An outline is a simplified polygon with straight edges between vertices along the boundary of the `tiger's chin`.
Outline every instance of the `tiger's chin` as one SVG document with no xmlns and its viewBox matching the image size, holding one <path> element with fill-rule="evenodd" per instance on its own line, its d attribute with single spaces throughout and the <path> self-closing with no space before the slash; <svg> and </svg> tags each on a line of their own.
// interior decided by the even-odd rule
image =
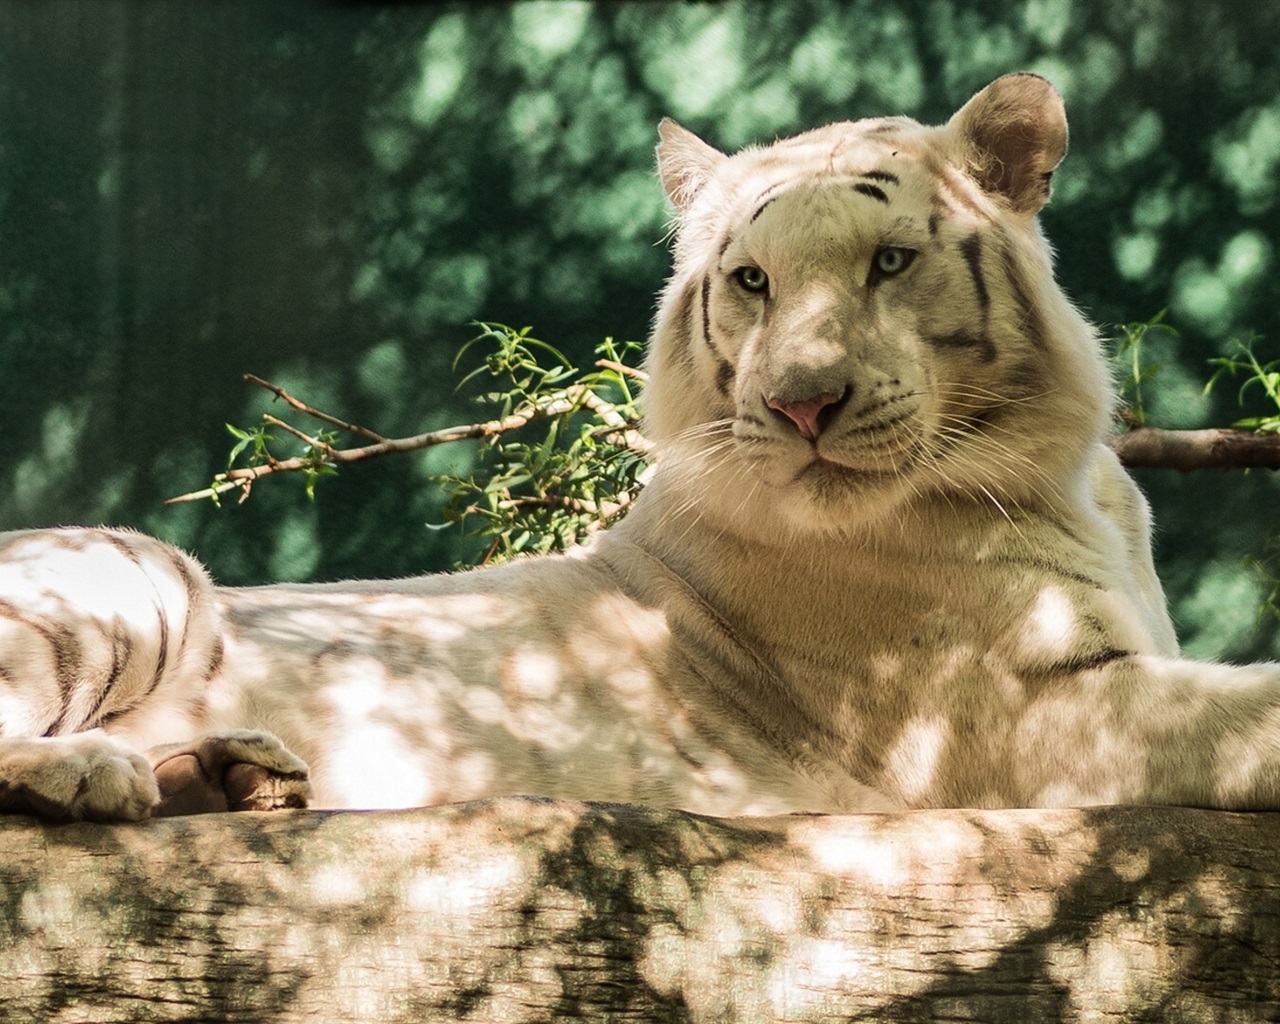
<svg viewBox="0 0 1280 1024">
<path fill-rule="evenodd" d="M 863 532 L 893 513 L 914 493 L 909 481 L 909 470 L 849 466 L 816 455 L 801 465 L 756 465 L 754 469 L 779 520 L 794 532 L 802 534 L 844 535 Z"/>
</svg>

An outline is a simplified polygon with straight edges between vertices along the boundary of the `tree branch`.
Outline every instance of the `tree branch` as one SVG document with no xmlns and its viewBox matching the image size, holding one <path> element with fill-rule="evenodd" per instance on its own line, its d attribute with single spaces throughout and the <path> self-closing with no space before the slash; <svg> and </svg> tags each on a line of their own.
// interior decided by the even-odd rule
<svg viewBox="0 0 1280 1024">
<path fill-rule="evenodd" d="M 1141 427 L 1108 438 L 1108 443 L 1128 468 L 1161 468 L 1188 471 L 1206 469 L 1280 469 L 1280 436 L 1231 429 L 1172 430 Z"/>
<path fill-rule="evenodd" d="M 559 398 L 511 414 L 503 418 L 465 425 L 458 425 L 403 438 L 386 438 L 313 409 L 266 381 L 246 374 L 246 379 L 265 387 L 299 410 L 331 424 L 379 439 L 373 444 L 345 449 L 328 446 L 268 414 L 263 419 L 285 429 L 315 448 L 324 451 L 324 462 L 333 466 L 349 464 L 392 453 L 413 451 L 445 443 L 496 436 L 541 420 L 552 418 L 581 408 L 591 411 L 604 423 L 618 443 L 642 454 L 650 453 L 651 445 L 617 409 L 583 384 L 564 389 Z M 247 490 L 255 481 L 272 474 L 304 471 L 317 465 L 316 455 L 274 459 L 264 464 L 232 469 L 216 474 L 210 487 L 167 499 L 165 505 L 207 498 L 237 489 Z"/>
</svg>

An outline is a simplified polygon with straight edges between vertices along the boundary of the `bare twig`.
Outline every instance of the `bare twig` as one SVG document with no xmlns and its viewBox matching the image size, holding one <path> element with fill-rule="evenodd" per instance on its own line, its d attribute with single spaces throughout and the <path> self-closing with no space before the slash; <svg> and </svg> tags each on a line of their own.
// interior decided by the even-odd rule
<svg viewBox="0 0 1280 1024">
<path fill-rule="evenodd" d="M 323 450 L 328 455 L 332 455 L 335 450 L 332 446 L 299 430 L 283 420 L 269 414 L 263 414 L 263 421 L 282 429 L 316 449 Z"/>
<path fill-rule="evenodd" d="M 601 359 L 594 362 L 597 367 L 612 370 L 624 376 L 630 377 L 642 383 L 648 383 L 649 375 L 643 370 L 613 360 Z"/>
<path fill-rule="evenodd" d="M 269 391 L 298 411 L 336 427 L 346 432 L 365 437 L 376 442 L 385 441 L 384 437 L 362 426 L 344 421 L 314 408 L 288 394 L 284 389 L 251 373 L 245 373 L 241 379 Z"/>
</svg>

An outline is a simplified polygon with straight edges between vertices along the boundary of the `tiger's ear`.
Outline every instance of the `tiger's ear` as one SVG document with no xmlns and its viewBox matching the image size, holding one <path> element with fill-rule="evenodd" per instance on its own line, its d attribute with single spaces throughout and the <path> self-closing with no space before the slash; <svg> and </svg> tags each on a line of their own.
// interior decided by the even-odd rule
<svg viewBox="0 0 1280 1024">
<path fill-rule="evenodd" d="M 713 173 L 727 157 L 670 118 L 664 118 L 659 125 L 660 142 L 656 150 L 660 178 L 666 194 L 680 212 L 686 211 Z"/>
<path fill-rule="evenodd" d="M 948 121 L 947 128 L 958 146 L 961 164 L 984 191 L 1003 196 L 1014 211 L 1028 216 L 1037 213 L 1049 199 L 1052 173 L 1066 153 L 1068 134 L 1065 107 L 1057 90 L 1045 79 L 1029 72 L 1002 76 L 975 95 Z"/>
</svg>

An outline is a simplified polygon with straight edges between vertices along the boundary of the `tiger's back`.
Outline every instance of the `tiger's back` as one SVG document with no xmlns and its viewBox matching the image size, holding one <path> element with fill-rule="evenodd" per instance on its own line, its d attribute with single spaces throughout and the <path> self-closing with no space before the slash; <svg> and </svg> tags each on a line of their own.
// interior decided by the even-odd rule
<svg viewBox="0 0 1280 1024">
<path fill-rule="evenodd" d="M 0 721 L 5 736 L 54 736 L 109 726 L 114 722 L 199 714 L 200 691 L 190 683 L 216 675 L 222 658 L 222 625 L 212 586 L 202 566 L 179 550 L 140 533 L 102 530 L 42 530 L 0 534 Z M 162 739 L 170 735 L 175 723 L 167 722 L 155 726 Z"/>
</svg>

